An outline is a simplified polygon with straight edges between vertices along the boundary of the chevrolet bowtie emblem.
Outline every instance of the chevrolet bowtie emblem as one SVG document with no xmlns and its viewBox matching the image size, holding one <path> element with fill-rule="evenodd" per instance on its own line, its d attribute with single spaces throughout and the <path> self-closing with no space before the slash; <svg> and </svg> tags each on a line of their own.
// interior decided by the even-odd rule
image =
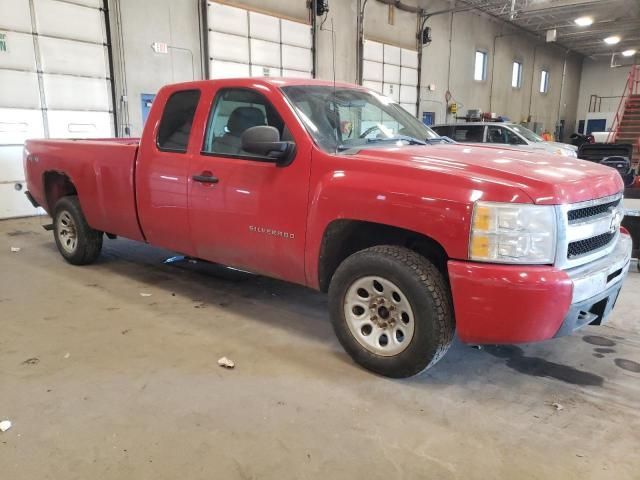
<svg viewBox="0 0 640 480">
<path fill-rule="evenodd" d="M 619 210 L 614 210 L 609 229 L 610 234 L 611 233 L 615 233 L 620 227 L 622 220 L 623 216 Z"/>
</svg>

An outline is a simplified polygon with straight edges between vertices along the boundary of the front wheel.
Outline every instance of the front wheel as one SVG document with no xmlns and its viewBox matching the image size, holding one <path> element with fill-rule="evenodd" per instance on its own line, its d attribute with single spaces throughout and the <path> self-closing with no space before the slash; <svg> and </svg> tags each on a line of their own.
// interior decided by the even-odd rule
<svg viewBox="0 0 640 480">
<path fill-rule="evenodd" d="M 454 323 L 449 290 L 443 277 L 436 267 L 425 258 L 407 248 L 392 246 L 377 246 L 353 254 L 339 266 L 332 279 L 329 291 L 329 302 L 333 327 L 340 342 L 350 356 L 359 364 L 369 370 L 388 377 L 401 378 L 413 376 L 432 366 L 445 354 L 452 342 L 454 331 Z"/>
<path fill-rule="evenodd" d="M 93 229 L 88 225 L 80 206 L 77 196 L 67 196 L 61 198 L 55 205 L 53 217 L 54 221 L 54 236 L 59 252 L 67 262 L 76 265 L 85 265 L 94 262 L 100 254 L 103 240 L 103 233 Z"/>
</svg>

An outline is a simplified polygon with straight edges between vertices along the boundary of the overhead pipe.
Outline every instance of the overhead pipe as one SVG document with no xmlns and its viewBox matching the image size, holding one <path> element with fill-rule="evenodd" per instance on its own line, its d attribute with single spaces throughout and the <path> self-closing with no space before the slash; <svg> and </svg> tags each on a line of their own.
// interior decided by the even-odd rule
<svg viewBox="0 0 640 480">
<path fill-rule="evenodd" d="M 358 10 L 357 19 L 357 52 L 356 65 L 357 69 L 356 74 L 356 80 L 359 85 L 362 85 L 363 79 L 363 65 L 364 35 L 364 22 L 365 8 L 368 0 L 358 0 L 357 5 Z"/>
<path fill-rule="evenodd" d="M 532 101 L 535 89 L 536 56 L 537 50 L 539 45 L 537 43 L 534 47 L 534 51 L 532 65 L 531 82 L 530 89 L 529 102 L 528 111 L 527 122 L 530 123 L 531 115 Z"/>
<path fill-rule="evenodd" d="M 563 64 L 562 76 L 559 95 L 558 106 L 558 112 L 556 124 L 556 133 L 558 133 L 561 119 L 561 115 L 563 95 L 564 91 L 566 74 L 567 62 L 569 52 L 568 49 L 565 53 Z M 561 141 L 563 140 L 557 137 L 556 140 Z M 559 137 L 559 135 L 556 136 Z"/>
<path fill-rule="evenodd" d="M 398 8 L 400 10 L 416 14 L 421 14 L 425 11 L 423 9 L 406 4 L 399 0 L 377 0 L 378 2 Z"/>
</svg>

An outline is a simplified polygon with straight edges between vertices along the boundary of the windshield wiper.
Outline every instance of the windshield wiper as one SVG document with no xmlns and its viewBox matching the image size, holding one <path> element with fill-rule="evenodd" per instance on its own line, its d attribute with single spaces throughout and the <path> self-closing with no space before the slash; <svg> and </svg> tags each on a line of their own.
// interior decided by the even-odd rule
<svg viewBox="0 0 640 480">
<path fill-rule="evenodd" d="M 446 136 L 440 136 L 438 137 L 430 138 L 426 139 L 426 143 L 432 145 L 430 144 L 443 143 L 456 143 L 455 141 L 450 138 Z"/>
<path fill-rule="evenodd" d="M 410 145 L 427 145 L 427 142 L 418 139 L 410 136 L 404 135 L 395 135 L 395 136 L 384 138 L 379 138 L 367 139 L 367 143 L 393 142 L 402 141 L 406 141 Z"/>
</svg>

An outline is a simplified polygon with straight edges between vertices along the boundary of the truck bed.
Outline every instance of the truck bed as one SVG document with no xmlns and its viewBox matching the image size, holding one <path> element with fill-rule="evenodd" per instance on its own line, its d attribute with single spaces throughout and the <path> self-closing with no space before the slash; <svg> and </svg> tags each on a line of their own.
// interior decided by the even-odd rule
<svg viewBox="0 0 640 480">
<path fill-rule="evenodd" d="M 46 187 L 45 178 L 51 178 L 57 172 L 64 172 L 76 188 L 83 212 L 89 224 L 95 229 L 137 240 L 144 240 L 137 217 L 134 178 L 139 139 L 121 139 L 61 140 L 28 140 L 25 144 L 25 170 L 32 197 L 51 214 L 54 205 L 49 205 L 47 197 L 47 188 L 57 188 L 50 183 Z"/>
</svg>

